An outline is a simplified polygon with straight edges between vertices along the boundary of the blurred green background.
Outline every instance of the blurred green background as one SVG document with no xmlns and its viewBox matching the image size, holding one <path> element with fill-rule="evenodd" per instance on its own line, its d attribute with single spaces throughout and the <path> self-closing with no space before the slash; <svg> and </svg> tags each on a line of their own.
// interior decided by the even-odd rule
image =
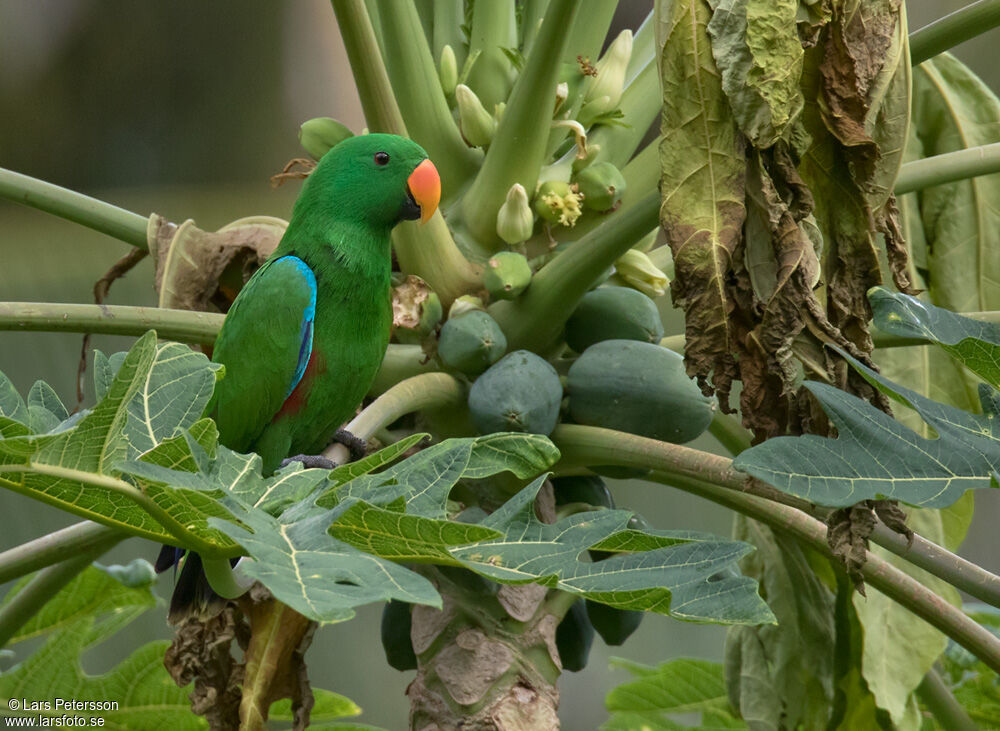
<svg viewBox="0 0 1000 731">
<path fill-rule="evenodd" d="M 358 131 L 365 125 L 330 5 L 324 0 L 276 3 L 265 0 L 177 0 L 167 3 L 135 3 L 128 0 L 3 0 L 0 9 L 0 165 L 79 190 L 144 215 L 154 211 L 178 222 L 192 217 L 206 230 L 254 213 L 287 217 L 299 186 L 271 189 L 267 179 L 300 151 L 296 136 L 299 123 L 314 116 L 334 116 Z M 29 209 L 0 201 L 0 301 L 91 302 L 93 284 L 130 247 L 111 239 Z M 327 627 L 318 633 L 308 657 L 312 684 L 346 694 L 364 708 L 362 720 L 391 729 L 405 729 L 408 707 L 404 692 L 413 674 L 393 671 L 385 664 L 377 634 L 381 606 L 363 607 L 354 621 Z M 594 729 L 605 719 L 603 695 L 625 676 L 608 670 L 608 657 L 616 653 L 647 664 L 682 655 L 722 659 L 724 629 L 649 616 L 629 643 L 611 653 L 597 641 L 585 672 L 563 676 L 561 714 L 566 729 Z M 68 404 L 75 403 L 75 380 L 82 339 L 77 335 L 0 333 L 0 367 L 24 394 L 37 377 L 50 382 Z M 630 482 L 613 485 L 619 505 L 641 511 L 656 528 L 705 530 L 727 536 L 732 516 L 722 508 L 667 488 Z M 0 492 L 0 551 L 75 521 L 69 516 L 27 498 Z M 150 612 L 123 633 L 87 654 L 84 667 L 90 672 L 106 671 L 142 642 L 171 635 L 163 611 Z M 962 554 L 995 570 L 1000 569 L 994 526 L 1000 517 L 1000 493 L 982 490 L 977 497 L 977 515 Z M 995 89 L 1000 89 L 1000 69 L 995 62 L 995 31 L 961 46 L 956 53 Z M 156 304 L 148 258 L 113 287 L 109 304 Z M 964 4 L 958 0 L 912 0 L 907 3 L 911 30 Z M 158 547 L 132 538 L 106 557 L 104 562 L 125 562 L 138 555 L 153 560 Z M 636 28 L 652 2 L 623 0 L 615 24 Z M 90 345 L 109 353 L 129 347 L 130 338 L 95 337 Z M 678 332 L 682 322 L 676 312 L 666 312 L 669 332 Z M 159 594 L 169 597 L 170 577 L 160 577 Z M 704 437 L 693 446 L 715 450 L 712 438 Z"/>
</svg>

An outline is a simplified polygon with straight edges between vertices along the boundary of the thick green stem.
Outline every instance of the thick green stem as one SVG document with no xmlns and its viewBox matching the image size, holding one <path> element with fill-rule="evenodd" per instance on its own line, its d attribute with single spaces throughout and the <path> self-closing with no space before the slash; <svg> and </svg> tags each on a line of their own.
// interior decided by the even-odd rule
<svg viewBox="0 0 1000 731">
<path fill-rule="evenodd" d="M 443 202 L 450 200 L 478 170 L 482 157 L 481 152 L 468 146 L 463 139 L 446 101 L 434 60 L 425 37 L 421 30 L 421 23 L 413 0 L 394 0 L 381 4 L 381 22 L 385 54 L 385 62 L 390 81 L 410 136 L 424 148 L 439 170 L 442 182 Z"/>
<path fill-rule="evenodd" d="M 365 118 L 371 131 L 407 135 L 406 128 L 394 95 L 371 21 L 363 0 L 332 0 L 332 4 L 358 91 Z"/>
<path fill-rule="evenodd" d="M 222 597 L 228 599 L 235 599 L 241 596 L 251 588 L 255 580 L 238 571 L 237 567 L 233 567 L 228 558 L 210 558 L 202 557 L 204 572 L 213 590 Z"/>
<path fill-rule="evenodd" d="M 627 211 L 617 215 L 582 238 L 538 272 L 523 295 L 516 300 L 498 302 L 489 308 L 490 314 L 497 320 L 507 337 L 509 348 L 545 352 L 559 340 L 566 321 L 583 295 L 594 285 L 617 258 L 657 225 L 659 206 L 659 193 L 654 189 Z"/>
<path fill-rule="evenodd" d="M 723 413 L 717 409 L 709 426 L 708 430 L 733 457 L 751 447 L 751 435 L 735 417 Z"/>
<path fill-rule="evenodd" d="M 466 57 L 464 41 L 461 26 L 464 21 L 464 5 L 463 0 L 434 0 L 433 5 L 434 26 L 433 39 L 433 57 L 435 62 L 440 62 L 441 52 L 446 45 L 451 47 L 455 55 L 458 68 L 461 69 Z"/>
<path fill-rule="evenodd" d="M 15 302 L 0 302 L 0 330 L 64 332 L 83 332 L 139 336 L 153 328 L 161 338 L 191 343 L 213 344 L 225 316 L 219 314 L 147 307 Z"/>
<path fill-rule="evenodd" d="M 15 172 L 0 167 L 0 197 L 24 204 L 82 225 L 113 237 L 143 250 L 148 250 L 147 237 L 148 218 L 74 191 Z"/>
<path fill-rule="evenodd" d="M 627 67 L 625 80 L 627 85 L 631 84 L 636 75 L 651 61 L 655 65 L 655 28 L 654 11 L 651 10 L 637 30 L 634 36 L 632 53 Z"/>
<path fill-rule="evenodd" d="M 461 202 L 461 217 L 472 238 L 486 248 L 497 249 L 503 244 L 496 231 L 496 216 L 512 184 L 519 183 L 531 194 L 535 189 L 539 172 L 544 162 L 548 137 L 546 133 L 550 125 L 561 59 L 567 40 L 565 29 L 573 22 L 580 0 L 552 0 L 548 7 L 543 24 L 532 50 L 514 88 L 482 168 Z"/>
<path fill-rule="evenodd" d="M 1000 142 L 998 142 L 926 158 L 903 164 L 895 183 L 894 192 L 900 195 L 933 186 L 974 177 L 1000 172 Z"/>
<path fill-rule="evenodd" d="M 930 710 L 939 723 L 941 727 L 950 731 L 977 731 L 978 727 L 942 680 L 940 675 L 933 667 L 926 675 L 917 689 L 918 696 Z"/>
<path fill-rule="evenodd" d="M 368 395 L 373 397 L 382 394 L 403 380 L 425 373 L 429 373 L 438 370 L 438 366 L 435 360 L 428 357 L 420 345 L 411 345 L 391 344 L 388 348 L 379 371 L 369 391 Z"/>
<path fill-rule="evenodd" d="M 616 10 L 619 0 L 589 0 L 586 4 L 586 11 L 578 14 L 569 31 L 569 37 L 562 61 L 569 63 L 574 63 L 579 55 L 596 64 Z"/>
<path fill-rule="evenodd" d="M 917 30 L 909 36 L 911 63 L 917 65 L 930 58 L 1000 25 L 1000 0 L 979 0 L 931 23 Z"/>
<path fill-rule="evenodd" d="M 502 49 L 517 47 L 517 33 L 514 0 L 490 0 L 474 4 L 469 41 L 469 53 L 479 53 L 470 73 L 467 84 L 477 95 L 488 111 L 492 112 L 496 104 L 506 101 L 512 85 L 514 72 L 510 61 Z"/>
<path fill-rule="evenodd" d="M 124 538 L 125 534 L 114 528 L 91 521 L 83 521 L 0 553 L 0 584 L 2 584 L 67 559 L 78 554 L 98 549 L 105 546 L 109 548 Z"/>
<path fill-rule="evenodd" d="M 733 469 L 731 460 L 685 447 L 611 430 L 573 425 L 560 425 L 550 437 L 563 454 L 559 466 L 611 465 L 652 469 L 650 479 L 699 495 L 792 534 L 826 555 L 830 555 L 826 540 L 826 526 L 801 510 L 770 500 L 751 479 Z M 862 571 L 866 581 L 946 634 L 995 669 L 1000 669 L 1000 640 L 915 580 L 873 554 L 869 554 Z M 940 563 L 950 561 L 950 557 L 938 557 L 933 573 L 941 577 Z"/>
<path fill-rule="evenodd" d="M 95 560 L 108 550 L 123 537 L 120 533 L 116 540 L 102 543 L 89 549 L 78 553 L 73 557 L 43 569 L 8 603 L 0 611 L 0 647 L 5 646 L 17 632 L 27 622 L 57 593 Z"/>
</svg>

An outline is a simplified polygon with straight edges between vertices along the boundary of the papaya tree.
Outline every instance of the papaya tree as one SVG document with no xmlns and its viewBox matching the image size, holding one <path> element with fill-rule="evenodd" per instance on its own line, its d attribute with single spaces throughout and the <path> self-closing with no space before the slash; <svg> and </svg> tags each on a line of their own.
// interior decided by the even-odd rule
<svg viewBox="0 0 1000 731">
<path fill-rule="evenodd" d="M 972 728 L 1000 724 L 1000 577 L 956 554 L 972 516 L 973 489 L 995 489 L 1000 459 L 1000 314 L 996 232 L 1000 198 L 1000 100 L 947 49 L 1000 23 L 1000 1 L 983 0 L 910 35 L 902 0 L 659 0 L 642 25 L 607 37 L 618 4 L 609 0 L 332 1 L 368 126 L 356 131 L 329 117 L 304 121 L 299 139 L 308 157 L 294 161 L 275 179 L 291 185 L 343 139 L 369 131 L 408 135 L 426 150 L 442 176 L 441 210 L 424 226 L 403 223 L 394 233 L 393 339 L 369 395 L 347 429 L 369 443 L 360 460 L 332 444 L 333 470 L 290 465 L 265 475 L 259 457 L 224 447 L 207 407 L 223 371 L 209 357 L 233 297 L 276 247 L 287 222 L 253 213 L 215 231 L 123 209 L 9 170 L 0 170 L 0 195 L 108 234 L 135 247 L 95 288 L 96 304 L 0 302 L 3 329 L 126 334 L 137 338 L 127 353 L 93 353 L 89 363 L 96 401 L 72 413 L 42 380 L 23 396 L 0 375 L 0 486 L 81 517 L 83 522 L 0 553 L 0 581 L 18 580 L 0 605 L 0 645 L 14 647 L 16 664 L 0 677 L 9 712 L 45 715 L 52 709 L 17 707 L 21 699 L 89 694 L 117 704 L 72 712 L 117 728 L 261 729 L 274 720 L 305 728 L 357 728 L 349 699 L 310 687 L 307 648 L 322 625 L 351 620 L 357 606 L 383 602 L 382 642 L 388 664 L 416 674 L 408 689 L 411 729 L 558 729 L 559 677 L 585 668 L 595 633 L 611 646 L 625 643 L 647 613 L 727 626 L 725 664 L 675 657 L 654 668 L 620 660 L 634 679 L 608 693 L 606 729 L 684 728 L 676 714 L 700 713 L 700 728 Z M 177 625 L 173 642 L 143 646 L 105 676 L 86 676 L 79 655 L 155 605 L 150 565 L 106 566 L 94 562 L 129 535 L 197 551 L 224 609 Z M 606 477 L 677 489 L 733 510 L 732 538 L 651 524 L 617 501 Z M 103 305 L 111 283 L 146 255 L 154 258 L 158 308 Z M 671 304 L 684 313 L 684 332 L 666 332 L 660 313 Z M 729 456 L 683 446 L 707 430 Z M 41 636 L 46 643 L 29 655 L 17 643 Z"/>
</svg>

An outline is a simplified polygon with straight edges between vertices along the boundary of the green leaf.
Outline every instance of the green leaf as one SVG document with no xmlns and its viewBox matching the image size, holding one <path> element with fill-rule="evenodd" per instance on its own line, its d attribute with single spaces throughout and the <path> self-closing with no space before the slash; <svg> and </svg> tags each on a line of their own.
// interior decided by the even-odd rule
<svg viewBox="0 0 1000 731">
<path fill-rule="evenodd" d="M 27 425 L 29 417 L 27 408 L 23 400 L 8 377 L 0 371 L 0 416 L 22 424 Z"/>
<path fill-rule="evenodd" d="M 359 460 L 339 466 L 331 472 L 329 477 L 330 481 L 336 485 L 342 484 L 362 475 L 372 472 L 391 463 L 412 447 L 429 438 L 428 434 L 422 434 L 411 435 L 392 444 Z"/>
<path fill-rule="evenodd" d="M 94 617 L 102 620 L 101 633 L 104 637 L 158 603 L 149 581 L 140 586 L 128 586 L 114 576 L 122 570 L 138 570 L 154 576 L 152 567 L 143 559 L 136 559 L 129 567 L 113 566 L 106 567 L 90 566 L 73 579 L 38 611 L 8 642 L 12 644 L 37 637 L 75 624 L 83 617 Z M 10 589 L 0 604 L 0 609 L 8 605 L 33 577 L 24 577 Z M 104 622 L 114 622 L 110 626 Z"/>
<path fill-rule="evenodd" d="M 922 437 L 864 401 L 823 383 L 808 382 L 804 385 L 813 393 L 837 428 L 839 436 L 836 440 L 811 435 L 773 438 L 738 455 L 733 466 L 786 492 L 822 505 L 844 507 L 867 499 L 890 498 L 921 507 L 942 507 L 957 501 L 967 489 L 990 487 L 995 471 L 1000 468 L 1000 431 L 996 417 L 1000 404 L 997 392 L 983 384 L 980 394 L 984 415 L 974 415 L 931 400 L 890 381 L 844 355 L 863 376 L 887 394 L 918 412 L 937 434 L 936 440 Z"/>
<path fill-rule="evenodd" d="M 722 74 L 722 84 L 737 122 L 755 147 L 764 148 L 771 146 L 798 115 L 803 105 L 803 96 L 799 85 L 803 64 L 803 50 L 796 26 L 798 0 L 710 0 L 713 10 L 712 18 L 708 25 L 715 61 Z"/>
<path fill-rule="evenodd" d="M 312 690 L 314 701 L 310 714 L 310 729 L 315 728 L 312 724 L 319 721 L 326 721 L 357 716 L 361 714 L 362 710 L 357 704 L 344 696 L 330 691 L 315 688 Z M 269 719 L 276 721 L 294 721 L 290 699 L 282 699 L 272 704 L 269 713 Z"/>
<path fill-rule="evenodd" d="M 739 243 L 746 214 L 744 184 L 746 161 L 741 137 L 723 91 L 722 78 L 716 66 L 707 29 L 711 11 L 706 0 L 677 0 L 657 5 L 658 21 L 665 32 L 660 61 L 663 106 L 661 127 L 662 139 L 659 148 L 662 200 L 659 216 L 673 254 L 676 277 L 673 283 L 674 304 L 683 307 L 686 315 L 686 362 L 689 375 L 697 376 L 702 386 L 714 372 L 713 382 L 725 398 L 735 373 L 735 336 L 729 315 L 735 306 L 727 285 L 732 260 Z"/>
<path fill-rule="evenodd" d="M 155 642 L 146 644 L 109 672 L 101 675 L 87 675 L 80 666 L 80 656 L 95 633 L 93 618 L 83 618 L 55 632 L 41 648 L 16 668 L 0 677 L 0 707 L 8 709 L 8 699 L 50 700 L 50 709 L 30 710 L 23 715 L 56 718 L 66 715 L 87 720 L 84 725 L 91 725 L 90 719 L 104 719 L 103 728 L 115 731 L 133 731 L 137 729 L 169 729 L 173 731 L 201 731 L 207 728 L 206 720 L 191 713 L 187 689 L 177 687 L 163 665 L 163 657 L 169 642 Z M 54 706 L 57 698 L 82 701 L 117 702 L 117 709 L 69 710 Z"/>
<path fill-rule="evenodd" d="M 693 728 L 706 729 L 746 729 L 747 725 L 732 713 L 727 696 L 722 667 L 719 663 L 693 659 L 678 659 L 664 663 L 658 667 L 643 667 L 633 663 L 612 659 L 612 667 L 623 665 L 639 677 L 611 690 L 606 697 L 606 707 L 612 714 L 611 719 L 601 727 L 602 731 L 620 731 L 642 729 L 653 731 Z M 691 727 L 671 721 L 666 715 L 702 713 L 702 726 Z"/>
<path fill-rule="evenodd" d="M 774 617 L 756 592 L 756 582 L 735 572 L 735 564 L 752 549 L 745 544 L 721 539 L 691 540 L 688 533 L 680 543 L 637 553 L 619 554 L 595 563 L 583 563 L 579 559 L 587 550 L 625 529 L 631 515 L 628 511 L 608 510 L 575 514 L 551 524 L 542 523 L 535 515 L 534 500 L 545 479 L 542 475 L 479 524 L 502 532 L 505 537 L 449 550 L 467 568 L 501 583 L 538 583 L 623 609 L 654 611 L 681 619 L 729 624 L 772 622 Z"/>
<path fill-rule="evenodd" d="M 60 423 L 69 418 L 68 412 L 56 393 L 49 384 L 39 380 L 34 383 L 29 392 L 27 406 L 29 414 L 29 419 L 32 430 L 37 433 L 44 433 L 56 428 Z"/>
<path fill-rule="evenodd" d="M 1000 325 L 967 318 L 936 306 L 924 303 L 914 297 L 875 287 L 868 293 L 877 327 L 884 332 L 906 338 L 916 338 L 940 345 L 945 351 L 983 379 L 995 386 L 1000 386 Z"/>
</svg>

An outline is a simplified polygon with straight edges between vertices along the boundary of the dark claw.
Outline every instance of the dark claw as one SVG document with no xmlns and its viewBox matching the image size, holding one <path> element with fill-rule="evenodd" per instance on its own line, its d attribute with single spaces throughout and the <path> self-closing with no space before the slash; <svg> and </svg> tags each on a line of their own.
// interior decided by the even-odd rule
<svg viewBox="0 0 1000 731">
<path fill-rule="evenodd" d="M 339 429 L 333 437 L 333 441 L 341 444 L 348 448 L 352 461 L 356 461 L 361 459 L 367 454 L 367 442 L 361 438 L 344 429 Z"/>
<path fill-rule="evenodd" d="M 300 454 L 284 459 L 280 464 L 279 469 L 282 469 L 292 462 L 299 462 L 306 468 L 317 468 L 330 470 L 334 469 L 338 464 L 321 455 L 308 455 Z"/>
</svg>

